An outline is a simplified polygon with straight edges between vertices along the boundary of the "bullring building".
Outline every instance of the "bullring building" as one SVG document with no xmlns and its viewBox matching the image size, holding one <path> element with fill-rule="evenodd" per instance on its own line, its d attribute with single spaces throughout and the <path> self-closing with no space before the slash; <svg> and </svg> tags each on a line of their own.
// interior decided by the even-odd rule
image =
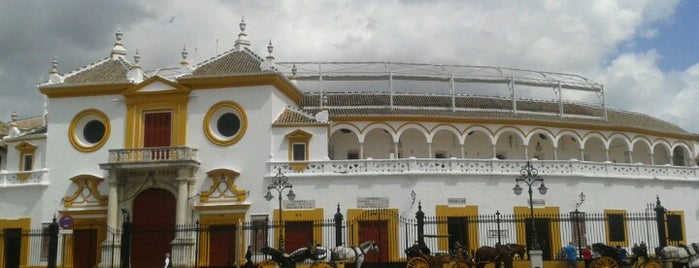
<svg viewBox="0 0 699 268">
<path fill-rule="evenodd" d="M 411 224 L 403 223 L 419 211 L 436 219 L 426 233 L 433 251 L 445 251 L 457 240 L 471 249 L 501 240 L 527 245 L 527 225 L 514 219 L 529 217 L 532 210 L 546 259 L 553 259 L 557 249 L 571 241 L 586 244 L 599 242 L 629 247 L 636 243 L 659 244 L 654 224 L 633 222 L 637 212 L 651 215 L 659 202 L 666 208 L 668 240 L 678 243 L 699 242 L 699 169 L 697 163 L 699 136 L 670 123 L 647 115 L 609 108 L 605 100 L 603 85 L 579 75 L 498 67 L 384 62 L 285 62 L 275 59 L 272 41 L 263 53 L 253 52 L 243 22 L 233 49 L 199 62 L 191 62 L 186 49 L 172 58 L 174 65 L 143 71 L 139 52 L 129 55 L 121 32 L 117 32 L 114 47 L 105 49 L 105 57 L 72 71 L 62 73 L 55 58 L 47 79 L 37 87 L 45 97 L 45 111 L 35 118 L 16 118 L 0 124 L 0 196 L 1 264 L 46 267 L 44 239 L 24 234 L 45 228 L 54 218 L 69 219 L 62 236 L 60 262 L 77 268 L 113 266 L 119 260 L 120 230 L 124 221 L 133 222 L 131 264 L 134 268 L 161 265 L 163 253 L 171 252 L 176 266 L 221 266 L 243 261 L 247 250 L 257 259 L 262 244 L 291 251 L 314 242 L 332 247 L 338 238 L 325 223 L 337 214 L 342 214 L 341 243 L 353 245 L 369 239 L 376 240 L 381 250 L 367 262 L 405 261 L 404 247 L 416 240 Z M 526 165 L 535 168 L 543 181 L 535 183 L 532 199 L 527 196 L 527 185 L 515 182 Z M 559 219 L 573 212 L 586 213 L 588 222 L 572 231 L 568 220 Z M 511 217 L 496 229 L 478 221 L 495 213 Z M 219 233 L 177 231 L 186 226 L 205 226 Z M 518 184 L 524 195 L 512 193 Z"/>
</svg>

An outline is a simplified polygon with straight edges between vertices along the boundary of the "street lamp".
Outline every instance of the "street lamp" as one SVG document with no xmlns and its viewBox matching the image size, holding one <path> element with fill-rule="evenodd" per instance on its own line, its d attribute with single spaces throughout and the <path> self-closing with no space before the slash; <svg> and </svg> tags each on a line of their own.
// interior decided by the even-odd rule
<svg viewBox="0 0 699 268">
<path fill-rule="evenodd" d="M 582 247 L 581 242 L 582 244 L 581 235 L 580 216 L 581 214 L 578 209 L 584 202 L 585 200 L 585 195 L 582 191 L 579 196 L 579 200 L 576 204 L 575 213 L 576 231 L 577 241 L 579 252 L 579 258 L 582 258 Z"/>
<path fill-rule="evenodd" d="M 268 201 L 271 201 L 274 197 L 270 190 L 275 189 L 278 193 L 278 200 L 279 208 L 278 212 L 279 218 L 279 250 L 284 251 L 283 224 L 282 214 L 283 210 L 282 203 L 282 194 L 285 189 L 289 189 L 287 195 L 288 199 L 292 201 L 295 200 L 296 195 L 294 193 L 292 189 L 293 186 L 288 182 L 289 179 L 282 172 L 280 167 L 277 173 L 272 179 L 272 183 L 267 186 L 267 192 L 264 198 Z"/>
<path fill-rule="evenodd" d="M 540 181 L 540 187 L 539 185 L 538 190 L 541 195 L 545 195 L 548 189 L 544 184 L 544 179 L 538 175 L 538 170 L 531 165 L 529 160 L 526 164 L 520 171 L 520 177 L 516 178 L 516 184 L 513 190 L 516 195 L 520 195 L 524 189 L 518 184 L 523 181 L 528 187 L 529 200 L 530 212 L 530 234 L 531 242 L 529 248 L 531 250 L 539 250 L 540 248 L 538 241 L 534 220 L 534 216 L 532 190 L 532 185 Z"/>
</svg>

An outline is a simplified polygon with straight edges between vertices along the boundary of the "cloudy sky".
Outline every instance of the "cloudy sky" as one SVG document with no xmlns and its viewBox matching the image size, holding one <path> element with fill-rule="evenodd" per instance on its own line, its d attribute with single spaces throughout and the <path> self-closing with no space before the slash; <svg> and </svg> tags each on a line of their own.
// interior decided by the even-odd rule
<svg viewBox="0 0 699 268">
<path fill-rule="evenodd" d="M 699 133 L 699 48 L 699 15 L 699 1 L 656 0 L 546 0 L 538 1 L 502 0 L 462 1 L 394 0 L 372 1 L 186 1 L 182 0 L 124 1 L 26 1 L 0 0 L 0 121 L 7 122 L 14 110 L 23 118 L 41 114 L 43 98 L 35 86 L 46 80 L 54 55 L 60 61 L 59 72 L 65 73 L 108 56 L 114 42 L 114 33 L 119 27 L 124 33 L 123 42 L 131 58 L 137 48 L 142 57 L 141 64 L 146 70 L 177 65 L 182 47 L 186 46 L 194 63 L 232 48 L 239 31 L 238 24 L 244 15 L 252 50 L 264 56 L 267 43 L 273 40 L 277 61 L 394 61 L 427 63 L 498 66 L 580 74 L 604 84 L 608 107 L 644 113 L 675 123 L 693 133 Z"/>
</svg>

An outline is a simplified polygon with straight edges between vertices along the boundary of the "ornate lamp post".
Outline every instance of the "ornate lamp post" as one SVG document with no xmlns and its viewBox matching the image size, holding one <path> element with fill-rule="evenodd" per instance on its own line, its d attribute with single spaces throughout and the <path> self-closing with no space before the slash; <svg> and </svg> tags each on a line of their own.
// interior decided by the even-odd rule
<svg viewBox="0 0 699 268">
<path fill-rule="evenodd" d="M 529 200 L 530 212 L 530 236 L 531 242 L 529 246 L 529 250 L 540 250 L 534 220 L 534 216 L 532 191 L 532 187 L 535 183 L 540 182 L 540 187 L 539 185 L 538 190 L 541 195 L 545 195 L 548 189 L 544 184 L 544 179 L 538 175 L 538 170 L 531 165 L 529 160 L 526 164 L 520 171 L 520 176 L 515 180 L 516 184 L 513 190 L 516 195 L 521 195 L 523 188 L 518 184 L 521 182 L 525 183 L 528 187 Z"/>
<path fill-rule="evenodd" d="M 585 195 L 582 191 L 579 196 L 579 200 L 576 204 L 575 212 L 576 231 L 577 241 L 579 252 L 579 258 L 583 259 L 582 258 L 582 245 L 580 219 L 581 214 L 578 209 L 584 202 L 585 200 Z"/>
<path fill-rule="evenodd" d="M 278 202 L 279 208 L 278 212 L 279 224 L 279 250 L 284 251 L 284 237 L 283 239 L 284 232 L 282 214 L 283 216 L 282 198 L 282 194 L 285 189 L 289 189 L 287 195 L 288 199 L 294 201 L 296 196 L 292 189 L 293 186 L 289 183 L 288 178 L 282 172 L 280 167 L 277 173 L 272 179 L 272 183 L 267 186 L 267 192 L 265 198 L 267 201 L 271 201 L 274 197 L 270 190 L 275 189 L 278 193 Z"/>
</svg>

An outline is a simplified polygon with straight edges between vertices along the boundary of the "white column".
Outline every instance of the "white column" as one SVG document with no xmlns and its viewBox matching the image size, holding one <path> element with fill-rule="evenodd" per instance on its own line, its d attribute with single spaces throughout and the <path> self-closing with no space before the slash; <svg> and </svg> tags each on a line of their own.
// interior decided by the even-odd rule
<svg viewBox="0 0 699 268">
<path fill-rule="evenodd" d="M 432 158 L 434 157 L 432 153 L 432 145 L 431 147 L 432 143 L 430 141 L 428 144 L 427 142 L 428 148 L 428 158 Z"/>
<path fill-rule="evenodd" d="M 118 205 L 118 184 L 115 171 L 110 171 L 108 180 L 109 186 L 108 198 L 107 219 L 107 224 L 109 228 L 118 229 L 118 210 L 119 212 Z"/>
<path fill-rule="evenodd" d="M 524 151 L 524 159 L 527 160 L 531 159 L 531 158 L 528 154 L 528 145 L 526 144 L 523 145 Z"/>
<path fill-rule="evenodd" d="M 461 158 L 464 159 L 465 159 L 465 149 L 464 144 L 461 144 L 460 146 L 461 154 Z"/>
<path fill-rule="evenodd" d="M 609 162 L 610 160 L 609 153 L 609 149 L 607 148 L 604 149 L 605 155 L 605 161 Z"/>
<path fill-rule="evenodd" d="M 178 185 L 178 190 L 176 206 L 176 225 L 180 226 L 181 225 L 186 224 L 187 206 L 188 189 L 189 173 L 187 168 L 183 168 L 178 171 L 178 175 L 177 179 Z"/>
<path fill-rule="evenodd" d="M 360 148 L 359 149 L 359 159 L 364 159 L 364 151 L 363 142 L 359 143 Z"/>
<path fill-rule="evenodd" d="M 555 145 L 553 148 L 553 158 L 554 160 L 558 160 L 557 149 L 557 148 Z"/>
</svg>

